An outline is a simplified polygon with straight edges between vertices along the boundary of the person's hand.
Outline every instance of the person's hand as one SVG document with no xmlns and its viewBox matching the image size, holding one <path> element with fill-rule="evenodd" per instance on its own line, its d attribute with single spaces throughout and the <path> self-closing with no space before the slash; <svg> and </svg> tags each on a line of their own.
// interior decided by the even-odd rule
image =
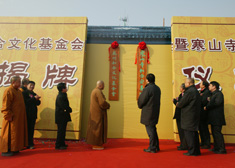
<svg viewBox="0 0 235 168">
<path fill-rule="evenodd" d="M 39 100 L 41 97 L 37 95 L 36 94 L 35 99 Z"/>
<path fill-rule="evenodd" d="M 204 110 L 207 110 L 205 105 Z"/>
<path fill-rule="evenodd" d="M 175 99 L 173 99 L 173 103 L 176 105 L 178 101 Z"/>
<path fill-rule="evenodd" d="M 210 97 L 207 97 L 207 101 L 209 102 L 210 101 Z"/>
</svg>

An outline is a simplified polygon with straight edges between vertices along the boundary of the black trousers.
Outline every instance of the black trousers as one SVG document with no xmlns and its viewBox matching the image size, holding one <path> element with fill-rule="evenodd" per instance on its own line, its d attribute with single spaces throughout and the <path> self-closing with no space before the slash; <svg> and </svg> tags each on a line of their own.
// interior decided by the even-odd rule
<svg viewBox="0 0 235 168">
<path fill-rule="evenodd" d="M 36 119 L 32 119 L 28 118 L 27 120 L 28 130 L 28 146 L 34 146 L 33 138 L 34 136 L 34 131 Z"/>
<path fill-rule="evenodd" d="M 159 150 L 159 141 L 157 132 L 156 125 L 145 125 L 147 133 L 149 137 L 149 145 L 148 149 L 152 150 L 153 151 Z"/>
<path fill-rule="evenodd" d="M 57 124 L 58 129 L 57 130 L 57 134 L 56 145 L 56 149 L 58 147 L 65 146 L 65 140 L 66 132 L 67 122 L 63 123 L 61 123 Z"/>
<path fill-rule="evenodd" d="M 181 119 L 176 119 L 177 126 L 180 140 L 180 147 L 183 148 L 187 148 L 187 145 L 185 137 L 184 131 L 181 127 Z"/>
<path fill-rule="evenodd" d="M 190 153 L 192 155 L 199 155 L 201 154 L 200 150 L 199 137 L 198 132 L 196 131 L 192 131 L 184 130 L 186 142 L 188 146 L 188 153 Z"/>
<path fill-rule="evenodd" d="M 200 121 L 199 130 L 201 141 L 201 146 L 205 145 L 206 146 L 210 146 L 210 135 L 208 127 L 207 121 L 200 120 L 202 121 Z"/>
<path fill-rule="evenodd" d="M 214 149 L 218 151 L 225 151 L 225 147 L 223 135 L 221 132 L 222 128 L 222 126 L 211 125 L 212 134 L 214 141 Z"/>
</svg>

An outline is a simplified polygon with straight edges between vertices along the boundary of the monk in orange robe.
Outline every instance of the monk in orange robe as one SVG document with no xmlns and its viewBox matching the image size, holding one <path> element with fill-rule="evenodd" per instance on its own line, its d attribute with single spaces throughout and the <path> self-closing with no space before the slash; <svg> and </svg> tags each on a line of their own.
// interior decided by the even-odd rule
<svg viewBox="0 0 235 168">
<path fill-rule="evenodd" d="M 106 103 L 106 99 L 102 91 L 104 88 L 104 82 L 102 81 L 98 81 L 97 83 L 97 87 L 92 91 L 91 95 L 90 108 L 90 112 L 88 122 L 88 127 L 87 131 L 86 142 L 91 145 L 93 145 L 92 149 L 96 150 L 100 150 L 104 149 L 103 144 L 106 143 L 107 137 L 107 109 L 111 108 L 110 107 L 110 105 L 107 101 Z"/>
<path fill-rule="evenodd" d="M 22 93 L 19 89 L 21 84 L 21 79 L 19 76 L 15 76 L 11 78 L 11 86 L 6 89 L 3 96 L 2 108 L 1 111 L 3 114 L 2 127 L 0 141 L 0 152 L 2 152 L 2 156 L 11 156 L 16 153 L 17 153 L 21 150 L 28 145 L 27 130 L 27 123 L 25 106 L 23 97 Z"/>
</svg>

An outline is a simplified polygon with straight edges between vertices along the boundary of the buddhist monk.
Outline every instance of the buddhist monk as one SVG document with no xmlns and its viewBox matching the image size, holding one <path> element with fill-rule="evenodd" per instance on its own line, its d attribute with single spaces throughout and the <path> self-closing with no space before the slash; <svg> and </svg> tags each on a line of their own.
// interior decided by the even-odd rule
<svg viewBox="0 0 235 168">
<path fill-rule="evenodd" d="M 88 122 L 88 127 L 87 131 L 86 142 L 91 145 L 93 150 L 102 150 L 104 149 L 103 144 L 106 143 L 107 137 L 107 109 L 111 108 L 110 107 L 110 104 L 107 102 L 105 97 L 102 91 L 104 88 L 104 82 L 102 81 L 98 81 L 97 83 L 97 87 L 92 91 L 91 95 L 90 108 L 90 112 Z"/>
<path fill-rule="evenodd" d="M 11 78 L 11 85 L 4 91 L 3 98 L 2 107 L 1 111 L 3 114 L 2 126 L 0 142 L 0 152 L 2 152 L 2 156 L 11 156 L 16 153 L 17 153 L 21 150 L 28 145 L 27 130 L 27 124 L 26 113 L 23 96 L 21 91 L 19 89 L 21 85 L 21 80 L 19 76 L 15 76 Z"/>
</svg>

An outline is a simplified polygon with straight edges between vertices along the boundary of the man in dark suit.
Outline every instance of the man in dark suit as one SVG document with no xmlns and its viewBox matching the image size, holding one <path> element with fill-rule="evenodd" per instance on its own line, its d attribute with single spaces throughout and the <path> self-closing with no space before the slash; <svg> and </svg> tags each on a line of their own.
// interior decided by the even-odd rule
<svg viewBox="0 0 235 168">
<path fill-rule="evenodd" d="M 180 141 L 180 146 L 177 146 L 177 149 L 180 150 L 186 150 L 188 149 L 184 133 L 184 131 L 181 127 L 181 108 L 176 107 L 175 109 L 175 113 L 173 119 L 176 119 L 176 122 L 178 130 Z M 183 83 L 180 87 L 181 94 L 177 98 L 173 99 L 173 103 L 176 105 L 182 98 L 184 94 L 185 90 L 185 84 Z"/>
<path fill-rule="evenodd" d="M 224 111 L 224 98 L 223 94 L 219 89 L 220 86 L 218 82 L 214 81 L 212 82 L 210 82 L 209 89 L 212 93 L 209 102 L 204 109 L 208 111 L 208 118 L 209 124 L 211 124 L 212 135 L 214 140 L 214 148 L 210 151 L 212 151 L 217 154 L 226 154 L 226 152 L 223 135 L 221 132 L 223 124 L 224 125 L 226 125 Z"/>
<path fill-rule="evenodd" d="M 146 77 L 146 79 L 147 85 L 146 85 L 138 99 L 138 106 L 141 110 L 142 108 L 141 117 L 141 123 L 145 125 L 150 141 L 148 149 L 144 149 L 145 152 L 156 153 L 156 151 L 160 151 L 159 144 L 158 133 L 157 135 L 156 125 L 158 122 L 160 110 L 160 104 L 161 92 L 160 88 L 156 85 L 155 84 L 155 76 L 152 74 L 148 74 Z"/>
<path fill-rule="evenodd" d="M 62 150 L 67 148 L 67 144 L 66 146 L 65 141 L 66 132 L 67 122 L 71 121 L 70 113 L 73 111 L 69 105 L 69 101 L 68 101 L 66 84 L 64 83 L 59 83 L 57 86 L 57 88 L 59 92 L 56 99 L 56 103 L 55 118 L 55 123 L 56 123 L 58 128 L 57 133 L 56 145 L 55 149 Z"/>
<path fill-rule="evenodd" d="M 182 109 L 181 110 L 181 126 L 184 130 L 187 146 L 188 144 L 188 153 L 184 153 L 184 155 L 191 156 L 197 156 L 201 154 L 200 151 L 199 138 L 198 133 L 200 116 L 201 106 L 201 97 L 194 84 L 194 79 L 192 78 L 188 78 L 185 80 L 185 84 L 186 90 L 181 100 L 177 103 L 177 107 Z"/>
<path fill-rule="evenodd" d="M 207 81 L 201 81 L 200 86 L 201 90 L 200 91 L 200 95 L 202 99 L 202 106 L 201 110 L 200 117 L 199 131 L 201 139 L 201 145 L 200 145 L 202 149 L 210 149 L 210 135 L 208 127 L 208 111 L 204 110 L 204 108 L 207 104 L 208 102 L 207 98 L 211 96 L 210 92 L 208 88 L 209 84 Z"/>
<path fill-rule="evenodd" d="M 35 149 L 33 140 L 34 134 L 34 130 L 37 117 L 37 111 L 38 113 L 37 105 L 38 107 L 41 103 L 40 99 L 41 97 L 37 95 L 34 91 L 35 86 L 35 82 L 33 81 L 29 81 L 28 86 L 27 84 L 27 89 L 22 92 L 23 93 L 26 110 L 27 117 L 28 135 L 28 148 L 31 149 Z"/>
</svg>

